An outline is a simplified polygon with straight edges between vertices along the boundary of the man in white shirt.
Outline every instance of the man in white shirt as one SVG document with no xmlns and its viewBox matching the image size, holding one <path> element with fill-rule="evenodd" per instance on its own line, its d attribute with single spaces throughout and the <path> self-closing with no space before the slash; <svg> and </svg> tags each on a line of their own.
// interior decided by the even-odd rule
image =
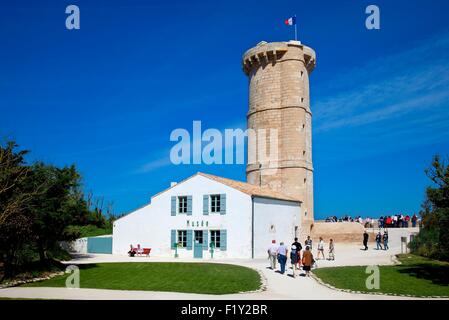
<svg viewBox="0 0 449 320">
<path fill-rule="evenodd" d="M 268 249 L 267 251 L 268 253 L 268 257 L 270 261 L 270 265 L 272 270 L 275 270 L 276 268 L 276 264 L 278 247 L 276 244 L 276 240 L 272 240 L 272 244 L 271 245 Z"/>
<path fill-rule="evenodd" d="M 282 241 L 279 246 L 277 252 L 278 256 L 278 260 L 280 264 L 280 273 L 283 274 L 285 273 L 285 268 L 287 260 L 288 249 L 287 248 Z"/>
</svg>

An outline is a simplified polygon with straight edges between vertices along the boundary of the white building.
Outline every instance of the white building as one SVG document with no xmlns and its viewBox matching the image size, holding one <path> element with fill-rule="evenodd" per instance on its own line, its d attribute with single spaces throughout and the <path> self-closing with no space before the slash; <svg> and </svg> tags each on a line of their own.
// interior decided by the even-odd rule
<svg viewBox="0 0 449 320">
<path fill-rule="evenodd" d="M 178 244 L 176 250 L 180 258 L 210 258 L 211 242 L 214 246 L 214 258 L 264 258 L 268 247 L 272 240 L 289 242 L 293 240 L 301 212 L 301 201 L 264 187 L 202 173 L 198 173 L 152 197 L 151 203 L 115 221 L 113 231 L 113 254 L 127 254 L 131 244 L 135 247 L 138 243 L 143 248 L 151 248 L 151 255 L 170 257 L 175 256 L 175 244 Z"/>
</svg>

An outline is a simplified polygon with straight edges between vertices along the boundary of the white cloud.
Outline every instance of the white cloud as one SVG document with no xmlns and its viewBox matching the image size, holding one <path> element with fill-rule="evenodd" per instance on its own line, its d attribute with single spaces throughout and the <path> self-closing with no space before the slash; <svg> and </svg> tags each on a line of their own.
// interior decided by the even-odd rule
<svg viewBox="0 0 449 320">
<path fill-rule="evenodd" d="M 449 61 L 445 54 L 449 49 L 449 34 L 426 41 L 416 48 L 371 61 L 361 68 L 356 68 L 334 78 L 331 82 L 337 84 L 331 89 L 334 93 L 337 86 L 342 93 L 322 98 L 318 97 L 317 101 L 313 107 L 315 109 L 314 116 L 316 123 L 315 129 L 317 133 L 347 127 L 365 126 L 374 123 L 427 111 L 432 112 L 440 107 L 449 107 Z M 325 90 L 330 90 L 330 86 Z"/>
</svg>

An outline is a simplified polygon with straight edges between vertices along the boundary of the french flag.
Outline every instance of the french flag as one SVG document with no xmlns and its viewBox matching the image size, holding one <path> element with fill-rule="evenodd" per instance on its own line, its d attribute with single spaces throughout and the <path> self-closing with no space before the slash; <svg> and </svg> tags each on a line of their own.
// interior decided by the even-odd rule
<svg viewBox="0 0 449 320">
<path fill-rule="evenodd" d="M 291 25 L 289 26 L 296 25 L 296 17 L 291 17 L 287 19 L 283 22 L 287 25 Z"/>
</svg>

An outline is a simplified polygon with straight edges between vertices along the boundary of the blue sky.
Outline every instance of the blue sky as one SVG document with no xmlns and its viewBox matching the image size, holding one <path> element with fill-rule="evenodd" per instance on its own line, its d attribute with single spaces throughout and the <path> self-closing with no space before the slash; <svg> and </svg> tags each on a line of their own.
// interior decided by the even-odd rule
<svg viewBox="0 0 449 320">
<path fill-rule="evenodd" d="M 32 150 L 29 160 L 42 160 L 58 165 L 76 164 L 83 175 L 85 190 L 114 203 L 115 212 L 127 212 L 148 202 L 151 195 L 199 170 L 240 180 L 245 180 L 245 165 L 172 165 L 168 160 L 170 148 L 175 144 L 169 141 L 171 131 L 177 128 L 192 129 L 192 120 L 201 120 L 203 129 L 245 127 L 247 107 L 247 79 L 241 70 L 241 57 L 244 51 L 261 41 L 284 41 L 293 38 L 293 29 L 284 25 L 282 21 L 296 12 L 300 40 L 317 51 L 317 66 L 311 77 L 313 124 L 313 157 L 315 172 L 315 215 L 319 218 L 332 214 L 375 215 L 400 212 L 417 212 L 423 199 L 425 187 L 429 184 L 424 172 L 435 153 L 448 154 L 449 136 L 449 2 L 445 0 L 425 1 L 183 1 L 17 1 L 0 3 L 0 139 L 13 138 L 23 147 Z M 65 28 L 65 7 L 70 4 L 79 5 L 81 12 L 81 30 L 70 31 Z M 381 30 L 366 30 L 364 9 L 370 4 L 379 5 L 381 13 Z"/>
</svg>

